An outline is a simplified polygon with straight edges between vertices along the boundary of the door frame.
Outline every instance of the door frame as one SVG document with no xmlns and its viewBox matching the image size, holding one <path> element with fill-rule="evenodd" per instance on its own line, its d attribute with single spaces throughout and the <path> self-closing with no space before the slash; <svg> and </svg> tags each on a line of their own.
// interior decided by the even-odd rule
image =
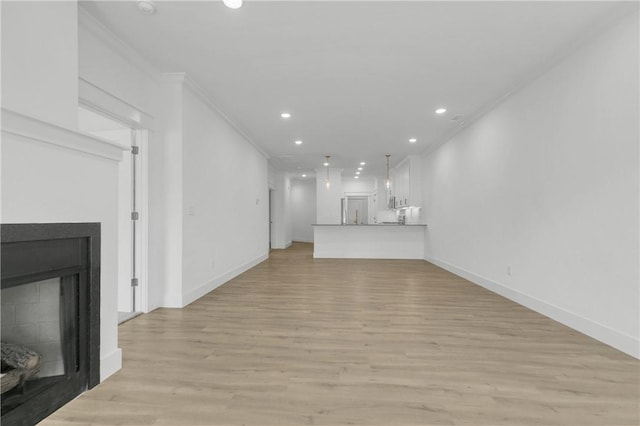
<svg viewBox="0 0 640 426">
<path fill-rule="evenodd" d="M 136 267 L 138 282 L 134 311 L 145 313 L 150 311 L 148 279 L 148 243 L 149 213 L 148 209 L 149 201 L 149 180 L 148 165 L 149 161 L 148 148 L 153 137 L 153 117 L 147 113 L 131 105 L 117 97 L 85 80 L 80 77 L 79 82 L 79 106 L 118 122 L 132 129 L 135 140 L 131 142 L 139 147 L 136 182 L 137 210 L 139 214 L 136 229 L 138 240 L 136 247 Z"/>
<path fill-rule="evenodd" d="M 274 236 L 275 232 L 275 211 L 276 203 L 275 201 L 276 189 L 271 186 L 268 186 L 269 201 L 268 228 L 269 237 L 268 246 L 269 251 L 273 249 L 273 244 L 275 240 Z"/>
</svg>

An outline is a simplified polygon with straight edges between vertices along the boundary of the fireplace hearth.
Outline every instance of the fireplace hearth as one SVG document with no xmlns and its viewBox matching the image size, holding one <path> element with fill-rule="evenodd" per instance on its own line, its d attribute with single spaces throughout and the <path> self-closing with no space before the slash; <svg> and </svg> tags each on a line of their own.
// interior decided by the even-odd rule
<svg viewBox="0 0 640 426">
<path fill-rule="evenodd" d="M 2 322 L 0 337 L 2 350 L 1 425 L 34 425 L 75 397 L 99 383 L 100 315 L 100 223 L 65 223 L 61 224 L 1 224 L 1 278 Z"/>
</svg>

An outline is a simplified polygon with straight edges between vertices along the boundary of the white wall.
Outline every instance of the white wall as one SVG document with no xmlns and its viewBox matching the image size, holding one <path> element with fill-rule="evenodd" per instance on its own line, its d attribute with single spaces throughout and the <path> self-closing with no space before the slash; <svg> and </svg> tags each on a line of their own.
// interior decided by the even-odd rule
<svg viewBox="0 0 640 426">
<path fill-rule="evenodd" d="M 34 137 L 19 137 L 7 132 L 8 119 L 3 112 L 3 124 L 1 165 L 2 223 L 13 223 L 97 222 L 101 223 L 101 311 L 100 338 L 101 380 L 105 379 L 121 367 L 121 354 L 118 348 L 117 328 L 118 204 L 118 161 L 85 153 L 78 149 L 67 149 L 47 142 L 52 126 L 35 120 L 22 128 L 27 135 L 33 133 Z M 63 140 L 73 135 L 64 131 Z M 55 129 L 54 133 L 63 132 Z"/>
<path fill-rule="evenodd" d="M 311 225 L 315 223 L 316 215 L 316 183 L 314 178 L 306 179 L 293 179 L 291 182 L 291 201 L 292 237 L 293 241 L 306 242 L 313 242 L 313 229 Z"/>
<path fill-rule="evenodd" d="M 21 2 L 3 1 L 0 5 L 2 9 L 2 35 L 1 40 L 2 62 L 2 107 L 67 128 L 76 128 L 78 98 L 77 1 L 53 2 Z"/>
<path fill-rule="evenodd" d="M 275 180 L 273 213 L 274 213 L 272 228 L 272 248 L 277 249 L 284 249 L 290 246 L 292 242 L 292 226 L 291 203 L 291 176 L 287 173 L 273 169 L 273 179 Z"/>
<path fill-rule="evenodd" d="M 79 12 L 78 47 L 79 51 L 78 68 L 80 77 L 108 93 L 149 114 L 153 117 L 157 116 L 161 97 L 157 80 L 159 71 L 155 69 L 148 63 L 135 51 L 116 37 L 98 21 L 81 8 Z M 78 81 L 74 82 L 77 88 Z"/>
<path fill-rule="evenodd" d="M 342 189 L 345 194 L 361 194 L 365 193 L 369 194 L 375 192 L 376 184 L 375 178 L 361 178 L 356 180 L 351 177 L 345 178 L 343 176 L 342 183 Z"/>
<path fill-rule="evenodd" d="M 330 187 L 326 188 L 326 180 L 327 172 L 326 168 L 316 169 L 316 222 L 314 223 L 323 224 L 341 224 L 341 199 L 344 195 L 342 187 L 342 169 L 330 168 L 329 173 Z"/>
<path fill-rule="evenodd" d="M 78 18 L 76 1 L 62 2 L 2 2 L 2 108 L 19 112 L 18 116 L 3 110 L 2 159 L 2 223 L 101 222 L 101 319 L 100 332 L 101 380 L 116 372 L 121 366 L 121 353 L 117 346 L 117 281 L 118 163 L 122 151 L 116 147 L 117 155 L 109 157 L 85 153 L 83 149 L 96 145 L 98 151 L 115 149 L 75 133 L 78 123 Z M 62 145 L 52 143 L 51 138 L 60 140 Z M 15 131 L 23 136 L 15 136 Z"/>
<path fill-rule="evenodd" d="M 148 155 L 148 207 L 151 214 L 142 218 L 148 222 L 148 311 L 164 305 L 166 300 L 180 295 L 172 294 L 168 285 L 181 277 L 181 254 L 176 255 L 177 241 L 181 241 L 181 225 L 172 226 L 176 219 L 170 217 L 176 203 L 176 195 L 172 188 L 176 185 L 180 186 L 181 162 L 172 161 L 172 156 L 182 152 L 168 141 L 175 132 L 180 115 L 176 112 L 170 117 L 178 117 L 174 120 L 158 118 L 170 116 L 163 110 L 180 109 L 179 96 L 157 82 L 158 73 L 134 51 L 115 37 L 95 19 L 80 9 L 78 35 L 79 56 L 78 61 L 79 77 L 104 97 L 106 111 L 119 113 L 118 107 L 122 104 L 135 111 L 128 119 L 144 122 L 141 127 L 149 129 L 148 152 L 141 155 Z M 179 87 L 173 91 L 181 92 Z"/>
<path fill-rule="evenodd" d="M 266 259 L 268 255 L 268 213 L 267 159 L 199 97 L 192 90 L 186 89 L 183 94 L 183 159 L 184 163 L 183 174 L 183 303 L 189 303 L 227 281 L 228 279 Z"/>
<path fill-rule="evenodd" d="M 637 357 L 639 337 L 639 194 L 638 17 L 636 13 L 580 49 L 425 158 L 423 172 L 426 223 L 428 224 L 425 258 Z"/>
<path fill-rule="evenodd" d="M 156 146 L 150 146 L 150 218 L 150 232 L 158 231 L 157 242 L 158 246 L 154 247 L 153 240 L 149 240 L 149 273 L 151 286 L 157 279 L 162 290 L 160 302 L 160 306 L 169 307 L 183 307 L 183 273 L 183 167 L 183 79 L 167 79 L 162 86 L 162 108 L 159 116 L 163 124 L 164 132 L 156 141 Z"/>
<path fill-rule="evenodd" d="M 132 204 L 132 153 L 127 150 L 123 152 L 122 159 L 119 163 L 119 180 L 118 242 L 118 277 L 117 308 L 118 312 L 134 312 L 131 282 L 133 266 L 132 257 L 133 245 L 131 239 L 133 229 L 131 220 Z M 120 130 L 95 130 L 87 116 L 93 113 L 85 111 L 80 115 L 78 123 L 80 130 L 105 139 L 113 141 L 125 146 L 132 146 L 131 129 L 124 128 L 116 122 L 111 122 L 115 129 L 120 126 Z"/>
</svg>

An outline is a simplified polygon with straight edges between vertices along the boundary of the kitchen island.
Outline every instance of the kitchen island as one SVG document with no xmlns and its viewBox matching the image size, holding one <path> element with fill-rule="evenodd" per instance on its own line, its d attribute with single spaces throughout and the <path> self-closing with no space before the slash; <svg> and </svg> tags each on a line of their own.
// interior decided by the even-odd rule
<svg viewBox="0 0 640 426">
<path fill-rule="evenodd" d="M 353 258 L 376 259 L 424 259 L 425 224 L 409 224 L 405 225 L 393 224 L 349 225 L 333 224 L 314 224 L 314 258 Z"/>
</svg>

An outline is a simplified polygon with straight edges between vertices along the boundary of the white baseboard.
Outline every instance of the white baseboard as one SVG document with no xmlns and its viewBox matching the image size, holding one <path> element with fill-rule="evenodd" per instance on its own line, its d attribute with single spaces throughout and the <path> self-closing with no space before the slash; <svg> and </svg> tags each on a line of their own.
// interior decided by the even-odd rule
<svg viewBox="0 0 640 426">
<path fill-rule="evenodd" d="M 272 245 L 271 249 L 273 249 L 280 250 L 289 248 L 292 244 L 292 241 L 287 241 L 289 242 L 284 243 L 284 245 L 278 245 L 276 244 Z"/>
<path fill-rule="evenodd" d="M 105 381 L 109 377 L 114 374 L 122 368 L 122 352 L 121 348 L 117 348 L 117 349 L 106 355 L 100 357 L 100 382 Z"/>
<path fill-rule="evenodd" d="M 518 291 L 438 259 L 432 258 L 426 258 L 425 260 L 500 295 L 550 318 L 636 358 L 640 358 L 640 340 L 634 337 L 610 328 L 550 303 Z"/>
<path fill-rule="evenodd" d="M 308 243 L 314 244 L 313 243 L 315 242 L 312 240 L 306 240 L 298 239 L 300 240 L 295 240 L 292 242 Z"/>
<path fill-rule="evenodd" d="M 186 306 L 225 283 L 244 272 L 262 262 L 268 259 L 268 252 L 230 271 L 219 276 L 207 282 L 183 295 L 182 307 Z"/>
</svg>

